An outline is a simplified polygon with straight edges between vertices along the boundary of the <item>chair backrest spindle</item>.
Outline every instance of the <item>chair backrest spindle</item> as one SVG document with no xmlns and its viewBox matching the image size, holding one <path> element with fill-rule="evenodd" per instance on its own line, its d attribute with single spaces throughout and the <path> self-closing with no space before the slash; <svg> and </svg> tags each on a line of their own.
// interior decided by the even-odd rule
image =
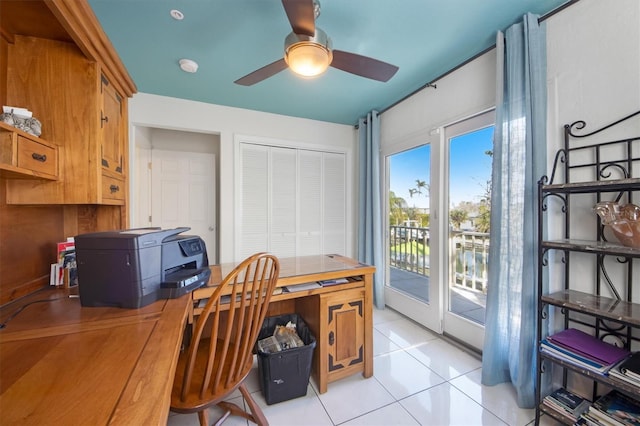
<svg viewBox="0 0 640 426">
<path fill-rule="evenodd" d="M 181 400 L 186 401 L 190 393 L 194 391 L 193 386 L 197 384 L 199 397 L 203 399 L 210 395 L 215 395 L 220 389 L 236 386 L 245 378 L 251 368 L 253 357 L 253 349 L 268 309 L 269 303 L 279 275 L 279 262 L 274 256 L 266 253 L 259 253 L 248 258 L 227 275 L 209 299 L 197 321 L 187 355 L 181 391 Z M 199 369 L 196 360 L 204 355 L 203 350 L 208 358 L 204 366 Z M 206 340 L 207 332 L 211 333 L 212 338 Z"/>
</svg>

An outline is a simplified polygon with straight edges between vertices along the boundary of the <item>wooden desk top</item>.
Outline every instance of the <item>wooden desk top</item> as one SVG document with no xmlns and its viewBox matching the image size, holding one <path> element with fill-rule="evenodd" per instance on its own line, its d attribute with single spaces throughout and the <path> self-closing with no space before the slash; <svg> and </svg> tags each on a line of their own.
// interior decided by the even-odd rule
<svg viewBox="0 0 640 426">
<path fill-rule="evenodd" d="M 290 285 L 323 280 L 371 275 L 375 272 L 375 267 L 341 255 L 331 254 L 327 255 L 317 255 L 283 258 L 279 258 L 280 268 L 279 278 L 276 287 L 283 287 Z M 222 280 L 239 262 L 237 263 L 228 263 L 211 266 L 211 276 L 207 285 L 193 291 L 193 299 L 201 299 L 208 298 L 213 292 L 216 287 Z M 318 293 L 323 291 L 306 291 L 295 294 L 299 297 L 313 293 Z M 334 287 L 327 287 L 325 291 L 334 291 Z M 339 288 L 349 287 L 348 283 Z"/>
<path fill-rule="evenodd" d="M 5 307 L 0 312 L 0 319 L 3 323 L 20 307 L 34 301 L 49 300 L 28 305 L 0 330 L 0 414 L 3 424 L 118 424 L 137 425 L 166 424 L 173 376 L 182 340 L 183 329 L 191 304 L 191 296 L 187 295 L 177 299 L 161 300 L 139 309 L 81 307 L 79 298 L 69 298 L 67 290 L 44 289 Z"/>
</svg>

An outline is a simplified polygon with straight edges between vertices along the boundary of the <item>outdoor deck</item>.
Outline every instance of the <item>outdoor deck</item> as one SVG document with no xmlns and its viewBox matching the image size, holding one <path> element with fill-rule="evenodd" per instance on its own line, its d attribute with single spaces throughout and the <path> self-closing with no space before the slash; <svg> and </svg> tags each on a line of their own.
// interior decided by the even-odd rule
<svg viewBox="0 0 640 426">
<path fill-rule="evenodd" d="M 451 312 L 455 314 L 484 325 L 486 301 L 486 295 L 480 292 L 471 291 L 455 285 L 452 290 L 451 307 Z M 429 277 L 419 274 L 392 267 L 390 269 L 390 284 L 393 288 L 408 294 L 413 297 L 429 303 Z"/>
</svg>

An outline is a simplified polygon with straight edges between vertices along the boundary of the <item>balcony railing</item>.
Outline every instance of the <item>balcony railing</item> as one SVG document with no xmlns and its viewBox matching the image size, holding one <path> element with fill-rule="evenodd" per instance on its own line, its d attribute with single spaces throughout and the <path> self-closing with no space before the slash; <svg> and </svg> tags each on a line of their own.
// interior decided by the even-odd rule
<svg viewBox="0 0 640 426">
<path fill-rule="evenodd" d="M 455 284 L 466 289 L 486 294 L 487 290 L 488 258 L 490 240 L 488 233 L 484 233 L 464 231 L 451 231 L 449 241 L 449 257 L 450 261 L 449 270 L 450 276 L 455 277 Z M 390 258 L 391 266 L 426 276 L 430 276 L 429 253 L 429 241 L 430 237 L 429 228 L 422 228 L 402 226 L 390 226 Z"/>
</svg>

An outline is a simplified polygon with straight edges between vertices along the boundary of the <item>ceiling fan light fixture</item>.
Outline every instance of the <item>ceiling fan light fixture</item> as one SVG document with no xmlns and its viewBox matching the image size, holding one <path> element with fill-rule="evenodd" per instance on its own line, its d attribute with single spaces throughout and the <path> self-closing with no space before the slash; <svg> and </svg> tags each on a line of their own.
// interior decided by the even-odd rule
<svg viewBox="0 0 640 426">
<path fill-rule="evenodd" d="M 331 52 L 323 46 L 313 43 L 299 43 L 290 47 L 286 54 L 285 59 L 291 70 L 300 75 L 308 77 L 312 77 L 322 74 L 328 68 L 332 58 Z"/>
<path fill-rule="evenodd" d="M 285 53 L 284 58 L 287 64 L 292 71 L 302 76 L 311 77 L 319 75 L 326 71 L 330 64 L 333 58 L 331 47 L 331 41 L 322 30 L 316 28 L 316 32 L 313 37 L 292 33 L 285 39 Z"/>
</svg>

